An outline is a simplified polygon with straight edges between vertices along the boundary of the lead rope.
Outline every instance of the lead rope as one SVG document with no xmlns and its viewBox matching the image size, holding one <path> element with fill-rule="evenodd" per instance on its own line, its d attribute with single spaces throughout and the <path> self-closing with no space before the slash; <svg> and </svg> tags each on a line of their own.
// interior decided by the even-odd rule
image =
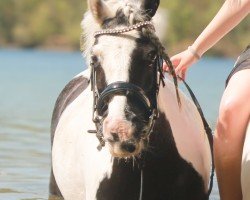
<svg viewBox="0 0 250 200">
<path fill-rule="evenodd" d="M 178 86 L 177 79 L 179 79 L 183 82 L 187 89 L 198 111 L 201 117 L 209 142 L 211 154 L 211 160 L 212 158 L 211 165 L 210 184 L 208 189 L 207 196 L 208 200 L 211 193 L 213 186 L 213 182 L 215 167 L 214 163 L 213 148 L 213 136 L 212 131 L 207 122 L 205 118 L 200 105 L 192 90 L 191 89 L 184 79 L 183 79 L 175 74 L 173 65 L 167 53 L 163 50 L 162 54 L 163 59 L 169 67 L 170 71 L 169 73 L 171 74 L 174 79 L 175 89 L 176 89 L 177 99 L 180 106 L 180 99 L 178 91 Z"/>
<path fill-rule="evenodd" d="M 140 186 L 140 191 L 139 200 L 142 200 L 143 190 L 143 167 L 141 170 L 141 176 L 140 181 L 141 179 Z"/>
<path fill-rule="evenodd" d="M 200 105 L 198 101 L 193 92 L 189 86 L 186 82 L 185 80 L 178 76 L 179 79 L 183 82 L 187 89 L 194 103 L 195 104 L 198 111 L 202 119 L 203 124 L 208 138 L 210 147 L 211 153 L 212 162 L 211 163 L 212 167 L 210 177 L 210 183 L 208 191 L 208 200 L 211 193 L 213 186 L 213 182 L 215 167 L 214 163 L 213 148 L 213 136 L 212 131 L 207 122 L 205 118 Z"/>
</svg>

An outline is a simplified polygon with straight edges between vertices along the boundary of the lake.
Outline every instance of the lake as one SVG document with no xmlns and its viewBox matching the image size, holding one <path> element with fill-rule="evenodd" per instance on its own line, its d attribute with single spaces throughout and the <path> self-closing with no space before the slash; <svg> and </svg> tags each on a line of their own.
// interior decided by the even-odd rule
<svg viewBox="0 0 250 200">
<path fill-rule="evenodd" d="M 48 199 L 48 188 L 50 168 L 50 122 L 54 104 L 58 95 L 68 81 L 74 76 L 86 68 L 80 52 L 55 52 L 32 50 L 14 50 L 0 49 L 0 155 L 0 200 L 33 200 Z M 224 87 L 224 81 L 232 68 L 234 63 L 233 59 L 217 58 L 204 58 L 191 68 L 187 77 L 187 81 L 190 85 L 198 99 L 208 121 L 213 129 L 218 112 L 219 103 Z M 210 199 L 215 200 L 219 200 L 218 191 L 216 180 L 214 180 L 214 188 Z"/>
</svg>

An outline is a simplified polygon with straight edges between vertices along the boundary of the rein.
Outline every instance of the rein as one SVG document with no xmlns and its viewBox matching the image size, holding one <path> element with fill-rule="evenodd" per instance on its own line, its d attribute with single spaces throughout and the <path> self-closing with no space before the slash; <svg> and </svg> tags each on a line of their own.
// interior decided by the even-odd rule
<svg viewBox="0 0 250 200">
<path fill-rule="evenodd" d="M 180 106 L 180 99 L 178 91 L 178 86 L 177 77 L 173 66 L 170 60 L 168 55 L 164 51 L 165 49 L 161 46 L 162 48 L 158 54 L 156 61 L 156 65 L 154 74 L 155 78 L 155 91 L 156 89 L 154 100 L 152 101 L 146 96 L 142 88 L 138 86 L 131 83 L 119 81 L 109 84 L 100 94 L 96 86 L 96 81 L 97 77 L 96 70 L 97 66 L 90 62 L 91 70 L 91 75 L 90 79 L 91 85 L 91 89 L 93 92 L 93 108 L 92 119 L 96 127 L 96 130 L 89 130 L 88 133 L 95 133 L 100 143 L 97 147 L 99 151 L 105 146 L 105 142 L 102 130 L 102 123 L 104 119 L 105 111 L 105 107 L 107 107 L 108 102 L 112 97 L 117 95 L 122 96 L 132 95 L 136 96 L 139 101 L 143 104 L 146 109 L 150 114 L 149 121 L 149 129 L 147 135 L 149 135 L 153 130 L 154 125 L 157 118 L 159 117 L 157 103 L 157 99 L 160 85 L 165 86 L 163 70 L 162 71 L 163 59 L 169 67 L 169 72 L 172 76 L 174 81 L 178 103 Z M 209 141 L 212 158 L 212 167 L 210 177 L 210 183 L 208 191 L 208 198 L 212 190 L 213 185 L 214 169 L 213 144 L 213 138 L 212 131 L 207 122 L 205 118 L 201 108 L 194 94 L 191 89 L 186 82 L 182 78 L 178 77 L 181 81 L 182 80 L 188 91 L 201 117 L 207 136 Z M 95 39 L 102 35 L 115 35 L 124 33 L 141 28 L 145 26 L 149 26 L 153 30 L 155 31 L 153 23 L 150 21 L 144 21 L 125 28 L 117 29 L 108 29 L 96 32 L 94 35 Z M 140 195 L 139 200 L 143 199 L 142 198 L 143 180 L 143 169 L 141 169 L 141 178 Z"/>
<path fill-rule="evenodd" d="M 210 175 L 210 184 L 208 190 L 208 197 L 211 194 L 213 186 L 213 182 L 215 167 L 214 163 L 213 148 L 213 136 L 212 131 L 204 116 L 203 112 L 199 103 L 193 92 L 185 80 L 180 77 L 178 77 L 184 84 L 188 91 L 199 113 L 201 117 L 204 127 L 206 133 L 208 138 L 211 152 L 211 157 L 212 161 L 211 166 L 212 167 Z"/>
</svg>

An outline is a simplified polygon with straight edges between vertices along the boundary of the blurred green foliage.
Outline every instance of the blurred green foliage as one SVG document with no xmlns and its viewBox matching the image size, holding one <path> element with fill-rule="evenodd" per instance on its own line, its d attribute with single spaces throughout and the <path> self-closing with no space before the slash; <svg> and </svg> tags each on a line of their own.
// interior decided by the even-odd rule
<svg viewBox="0 0 250 200">
<path fill-rule="evenodd" d="M 81 31 L 80 24 L 83 14 L 86 9 L 86 0 L 0 0 L 0 46 L 35 47 L 73 49 L 79 49 L 79 40 Z M 193 41 L 205 27 L 215 14 L 223 3 L 223 0 L 212 1 L 210 0 L 162 0 L 160 5 L 168 9 L 169 17 L 168 31 L 165 42 L 171 53 L 181 50 L 193 42 Z M 249 18 L 244 21 L 217 45 L 213 49 L 209 54 L 214 54 L 233 55 L 239 53 L 249 41 L 250 25 Z"/>
<path fill-rule="evenodd" d="M 11 45 L 23 47 L 33 47 L 42 46 L 50 48 L 60 47 L 62 48 L 66 48 L 70 47 L 75 49 L 79 47 L 79 39 L 81 31 L 80 28 L 80 24 L 84 11 L 85 6 L 83 1 L 75 0 L 4 0 L 0 0 L 0 44 L 5 45 Z"/>
<path fill-rule="evenodd" d="M 212 0 L 167 0 L 165 1 L 161 1 L 161 3 L 164 7 L 168 9 L 169 13 L 169 27 L 166 39 L 166 43 L 171 54 L 173 52 L 175 53 L 184 49 L 188 46 L 194 42 L 194 41 L 215 15 L 223 4 L 225 0 L 210 1 Z M 208 54 L 226 56 L 234 56 L 239 54 L 250 42 L 250 18 L 249 16 L 245 19 L 235 28 L 208 52 Z"/>
</svg>

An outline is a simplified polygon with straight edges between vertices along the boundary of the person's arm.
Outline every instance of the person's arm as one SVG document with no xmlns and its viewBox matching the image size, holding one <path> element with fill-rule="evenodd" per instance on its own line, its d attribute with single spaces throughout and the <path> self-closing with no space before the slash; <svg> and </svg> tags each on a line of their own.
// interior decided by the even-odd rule
<svg viewBox="0 0 250 200">
<path fill-rule="evenodd" d="M 250 10 L 250 0 L 226 0 L 225 2 L 219 11 L 214 18 L 204 30 L 196 40 L 192 46 L 193 49 L 201 56 L 224 36 L 230 31 L 237 25 L 249 14 Z"/>
<path fill-rule="evenodd" d="M 186 50 L 172 57 L 171 60 L 173 64 L 176 69 L 176 73 L 183 78 L 185 78 L 185 74 L 188 67 L 195 63 L 198 59 L 200 57 L 209 49 L 215 44 L 224 36 L 238 24 L 249 14 L 250 10 L 250 0 L 226 0 L 222 7 L 213 19 L 209 24 L 190 47 Z M 163 69 L 167 70 L 167 66 L 165 64 Z"/>
</svg>

